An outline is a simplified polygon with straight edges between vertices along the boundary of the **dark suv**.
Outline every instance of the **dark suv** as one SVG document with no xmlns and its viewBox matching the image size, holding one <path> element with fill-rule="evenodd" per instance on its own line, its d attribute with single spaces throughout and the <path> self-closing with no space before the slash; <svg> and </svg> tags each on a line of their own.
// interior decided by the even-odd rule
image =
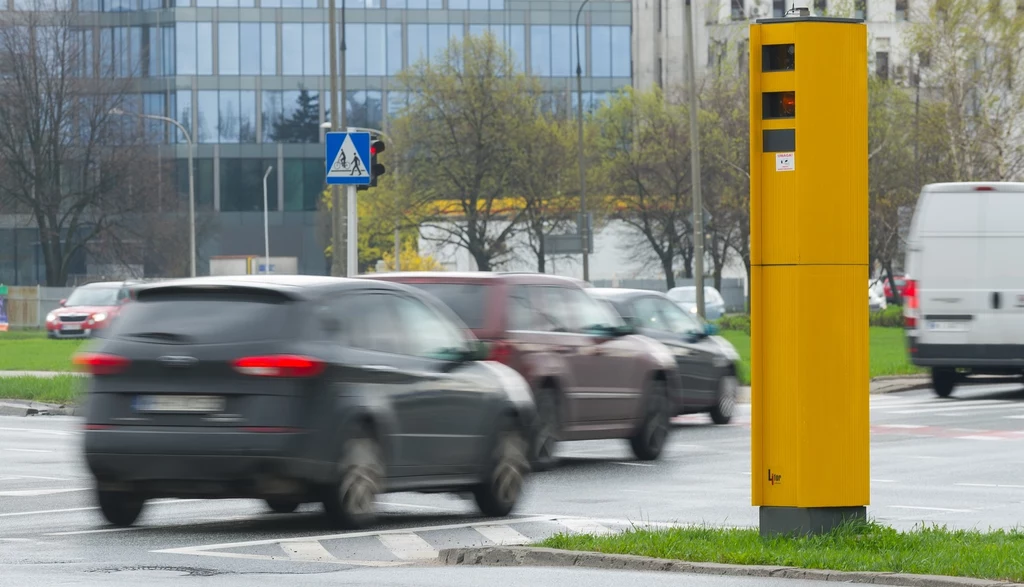
<svg viewBox="0 0 1024 587">
<path fill-rule="evenodd" d="M 389 491 L 470 492 L 485 515 L 504 516 L 515 506 L 528 471 L 528 436 L 535 415 L 530 389 L 523 378 L 506 366 L 480 360 L 482 347 L 447 307 L 412 287 L 370 281 L 304 276 L 246 276 L 181 280 L 142 288 L 104 338 L 74 361 L 91 374 L 86 401 L 85 457 L 97 484 L 99 507 L 114 525 L 133 524 L 148 497 L 261 498 L 276 512 L 292 512 L 302 502 L 322 501 L 330 519 L 343 529 L 364 526 L 372 520 L 376 494 Z"/>
<path fill-rule="evenodd" d="M 592 298 L 578 280 L 542 274 L 474 272 L 470 273 L 412 272 L 372 275 L 367 278 L 407 283 L 426 291 L 450 306 L 482 341 L 490 343 L 489 359 L 512 366 L 530 382 L 537 407 L 537 424 L 531 444 L 531 459 L 536 470 L 554 465 L 557 441 L 628 437 L 635 455 L 642 460 L 657 460 L 667 438 L 670 420 L 681 389 L 673 355 L 659 342 L 638 334 L 608 307 Z"/>
</svg>

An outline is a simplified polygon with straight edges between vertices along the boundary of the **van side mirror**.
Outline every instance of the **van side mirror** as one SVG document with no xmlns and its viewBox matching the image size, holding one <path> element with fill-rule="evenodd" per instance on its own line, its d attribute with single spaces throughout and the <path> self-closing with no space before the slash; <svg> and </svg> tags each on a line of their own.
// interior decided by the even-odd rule
<svg viewBox="0 0 1024 587">
<path fill-rule="evenodd" d="M 58 302 L 61 307 L 65 307 L 67 301 L 66 299 L 62 299 Z"/>
</svg>

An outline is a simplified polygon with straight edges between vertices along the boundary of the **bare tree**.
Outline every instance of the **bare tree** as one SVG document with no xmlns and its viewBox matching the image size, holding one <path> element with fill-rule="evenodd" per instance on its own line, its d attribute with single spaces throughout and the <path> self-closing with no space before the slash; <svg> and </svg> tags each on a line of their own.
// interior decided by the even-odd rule
<svg viewBox="0 0 1024 587">
<path fill-rule="evenodd" d="M 7 14 L 5 26 L 0 31 L 0 202 L 31 215 L 37 224 L 48 285 L 63 286 L 67 280 L 70 262 L 93 242 L 103 238 L 115 239 L 133 213 L 144 212 L 147 204 L 146 173 L 154 173 L 158 161 L 152 148 L 146 148 L 139 121 L 113 113 L 118 109 L 135 112 L 132 73 L 110 47 L 102 46 L 93 52 L 92 29 L 76 25 L 76 14 L 59 0 L 41 1 L 35 10 Z"/>
<path fill-rule="evenodd" d="M 509 239 L 519 230 L 524 208 L 510 206 L 512 171 L 526 141 L 531 139 L 524 130 L 523 122 L 535 116 L 538 84 L 518 70 L 509 50 L 488 33 L 482 37 L 471 37 L 451 43 L 444 56 L 431 62 L 421 61 L 402 75 L 403 84 L 416 95 L 404 113 L 392 126 L 397 152 L 402 153 L 401 174 L 396 181 L 419 202 L 436 205 L 434 217 L 423 222 L 439 239 L 467 249 L 480 271 L 490 270 L 511 256 Z"/>
</svg>

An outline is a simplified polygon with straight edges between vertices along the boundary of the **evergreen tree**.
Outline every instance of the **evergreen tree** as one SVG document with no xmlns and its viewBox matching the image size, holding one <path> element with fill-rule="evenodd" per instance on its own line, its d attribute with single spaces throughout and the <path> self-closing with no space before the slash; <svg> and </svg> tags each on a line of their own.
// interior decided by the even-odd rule
<svg viewBox="0 0 1024 587">
<path fill-rule="evenodd" d="M 319 141 L 319 106 L 318 95 L 312 94 L 306 89 L 302 87 L 296 101 L 297 105 L 288 118 L 275 121 L 271 137 L 273 141 L 284 143 L 315 143 Z"/>
</svg>

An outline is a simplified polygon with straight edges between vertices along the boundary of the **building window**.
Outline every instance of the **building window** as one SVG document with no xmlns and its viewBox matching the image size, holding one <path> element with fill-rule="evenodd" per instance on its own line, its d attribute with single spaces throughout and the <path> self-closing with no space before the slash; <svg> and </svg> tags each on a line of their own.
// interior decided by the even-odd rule
<svg viewBox="0 0 1024 587">
<path fill-rule="evenodd" d="M 277 166 L 274 159 L 244 159 L 220 158 L 220 210 L 224 212 L 263 211 L 263 176 L 268 166 Z M 277 211 L 277 181 L 272 180 L 272 175 L 267 182 L 267 206 L 270 211 Z"/>
<path fill-rule="evenodd" d="M 880 79 L 885 80 L 889 80 L 889 52 L 885 51 L 876 52 L 875 62 L 876 68 L 876 76 Z"/>
<path fill-rule="evenodd" d="M 814 11 L 815 15 L 820 16 L 827 14 L 827 0 L 814 0 Z"/>
<path fill-rule="evenodd" d="M 657 61 L 656 79 L 656 83 L 658 87 L 663 87 L 663 60 L 659 57 Z"/>
<path fill-rule="evenodd" d="M 735 21 L 742 20 L 746 20 L 745 0 L 731 0 L 731 19 Z"/>
<path fill-rule="evenodd" d="M 285 159 L 284 164 L 284 211 L 316 211 L 325 183 L 325 174 L 324 161 L 320 159 Z M 261 180 L 262 174 L 256 179 Z"/>
<path fill-rule="evenodd" d="M 656 5 L 656 13 L 657 31 L 660 32 L 662 31 L 662 21 L 663 17 L 662 13 L 663 9 L 662 2 L 661 0 L 656 0 L 655 7 Z"/>
<path fill-rule="evenodd" d="M 784 17 L 786 13 L 786 0 L 773 0 L 773 17 Z"/>
<path fill-rule="evenodd" d="M 854 5 L 854 18 L 861 19 L 866 21 L 868 17 L 867 10 L 867 0 L 855 0 Z"/>
<path fill-rule="evenodd" d="M 908 0 L 896 0 L 895 5 L 895 19 L 898 21 L 905 21 L 909 19 L 908 4 Z"/>
</svg>

